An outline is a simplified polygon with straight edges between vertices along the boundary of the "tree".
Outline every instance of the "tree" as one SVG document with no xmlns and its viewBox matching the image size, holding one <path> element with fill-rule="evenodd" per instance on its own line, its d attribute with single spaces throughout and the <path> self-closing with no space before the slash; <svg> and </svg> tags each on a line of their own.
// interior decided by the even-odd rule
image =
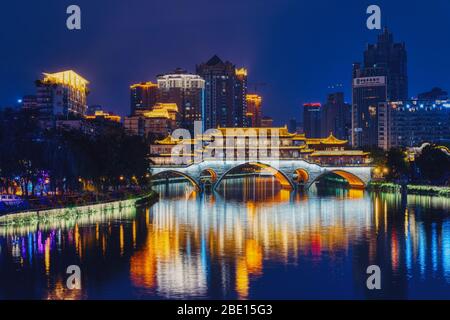
<svg viewBox="0 0 450 320">
<path fill-rule="evenodd" d="M 393 148 L 388 151 L 386 164 L 388 168 L 389 172 L 387 176 L 387 180 L 393 180 L 402 178 L 409 174 L 409 165 L 405 157 L 403 150 L 397 148 Z"/>
<path fill-rule="evenodd" d="M 421 177 L 431 183 L 440 184 L 444 183 L 448 177 L 450 173 L 450 157 L 446 155 L 443 151 L 433 146 L 426 146 L 422 151 L 420 156 L 416 159 L 416 163 L 420 171 Z"/>
</svg>

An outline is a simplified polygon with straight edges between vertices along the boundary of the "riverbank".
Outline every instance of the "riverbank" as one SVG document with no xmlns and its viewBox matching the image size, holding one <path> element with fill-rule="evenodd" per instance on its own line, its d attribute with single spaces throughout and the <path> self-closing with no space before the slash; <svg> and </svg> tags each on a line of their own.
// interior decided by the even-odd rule
<svg viewBox="0 0 450 320">
<path fill-rule="evenodd" d="M 69 206 L 45 209 L 43 210 L 32 210 L 10 213 L 0 216 L 0 225 L 12 225 L 10 226 L 27 224 L 46 223 L 54 219 L 72 220 L 84 216 L 88 216 L 97 212 L 120 211 L 137 205 L 142 202 L 143 203 L 153 202 L 157 200 L 158 194 L 154 191 L 147 191 L 139 194 L 127 194 L 121 199 L 117 199 L 105 201 L 100 201 L 74 206 Z"/>
<path fill-rule="evenodd" d="M 407 187 L 407 193 L 410 194 L 431 196 L 450 197 L 450 187 L 435 186 L 421 185 L 416 185 L 408 184 Z M 389 182 L 376 182 L 372 181 L 368 186 L 368 190 L 387 192 L 401 192 L 401 185 Z"/>
</svg>

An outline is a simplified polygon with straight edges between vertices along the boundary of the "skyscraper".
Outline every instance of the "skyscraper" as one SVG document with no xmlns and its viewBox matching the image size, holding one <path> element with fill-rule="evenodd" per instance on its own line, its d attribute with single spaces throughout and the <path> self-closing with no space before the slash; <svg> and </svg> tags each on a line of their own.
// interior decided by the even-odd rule
<svg viewBox="0 0 450 320">
<path fill-rule="evenodd" d="M 201 76 L 205 81 L 205 105 L 203 117 L 204 125 L 204 129 L 223 127 L 243 126 L 244 117 L 246 113 L 246 108 L 245 104 L 246 94 L 247 71 L 243 69 L 236 70 L 235 66 L 230 62 L 224 62 L 215 54 L 210 60 L 197 66 L 197 74 Z"/>
<path fill-rule="evenodd" d="M 305 103 L 303 106 L 303 112 L 304 132 L 307 137 L 312 138 L 319 138 L 322 136 L 321 129 L 321 109 L 322 107 L 320 103 Z"/>
<path fill-rule="evenodd" d="M 377 44 L 369 44 L 364 53 L 364 64 L 356 63 L 353 66 L 352 101 L 352 144 L 356 147 L 377 145 L 378 121 L 378 107 L 379 103 L 389 100 L 403 100 L 408 98 L 407 56 L 405 43 L 395 43 L 392 34 L 385 27 L 383 31 L 378 37 Z"/>
<path fill-rule="evenodd" d="M 151 111 L 153 107 L 157 102 L 157 98 L 158 88 L 157 84 L 150 82 L 143 82 L 135 84 L 130 86 L 130 107 L 131 115 L 141 112 L 146 112 Z"/>
<path fill-rule="evenodd" d="M 180 127 L 187 129 L 193 132 L 194 128 L 194 121 L 202 121 L 202 112 L 204 108 L 204 95 L 205 81 L 198 75 L 189 74 L 185 71 L 181 69 L 176 69 L 173 73 L 161 75 L 157 77 L 158 89 L 158 102 L 167 103 L 175 103 L 178 107 L 181 119 Z"/>
<path fill-rule="evenodd" d="M 295 118 L 291 118 L 289 121 L 288 126 L 288 131 L 291 133 L 296 133 L 297 131 L 297 120 Z"/>
<path fill-rule="evenodd" d="M 338 139 L 350 141 L 351 125 L 351 105 L 344 102 L 344 92 L 336 92 L 336 93 L 332 93 L 327 96 L 327 102 L 323 105 L 322 110 L 322 121 L 321 125 L 322 135 L 324 137 L 328 136 L 331 132 Z"/>
<path fill-rule="evenodd" d="M 243 68 L 235 69 L 235 74 L 234 95 L 235 97 L 233 115 L 234 127 L 248 127 L 246 112 L 247 114 L 247 69 Z"/>
<path fill-rule="evenodd" d="M 261 127 L 262 114 L 261 109 L 262 101 L 262 97 L 256 94 L 247 94 L 246 96 L 247 112 L 247 125 L 250 127 Z"/>
<path fill-rule="evenodd" d="M 64 117 L 66 118 L 70 116 L 80 117 L 85 115 L 87 108 L 88 81 L 76 73 L 72 70 L 55 73 L 43 73 L 44 77 L 40 80 L 36 81 L 37 92 L 36 99 L 36 103 L 40 118 L 49 120 L 60 117 Z"/>
</svg>

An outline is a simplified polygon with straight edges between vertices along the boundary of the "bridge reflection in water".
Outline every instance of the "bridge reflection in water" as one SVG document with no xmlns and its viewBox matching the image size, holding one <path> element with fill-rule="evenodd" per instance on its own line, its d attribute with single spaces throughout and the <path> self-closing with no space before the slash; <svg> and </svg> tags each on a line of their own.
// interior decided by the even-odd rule
<svg viewBox="0 0 450 320">
<path fill-rule="evenodd" d="M 302 193 L 282 189 L 273 177 L 249 177 L 242 179 L 228 179 L 224 181 L 225 187 L 210 195 L 197 193 L 189 183 L 181 183 L 158 187 L 161 194 L 161 200 L 150 208 L 142 208 L 105 219 L 87 221 L 64 225 L 53 225 L 38 231 L 18 229 L 0 230 L 1 266 L 7 275 L 1 275 L 0 297 L 6 297 L 13 282 L 24 292 L 39 293 L 40 297 L 91 298 L 324 298 L 420 297 L 424 296 L 449 297 L 450 271 L 450 202 L 441 198 L 408 197 L 407 202 L 392 194 L 369 195 L 360 190 L 326 189 Z M 64 288 L 64 265 L 80 263 L 85 276 L 83 290 L 76 294 Z M 383 270 L 383 291 L 377 295 L 365 289 L 366 267 L 377 263 Z M 31 274 L 40 278 L 30 284 L 19 279 L 28 279 Z M 44 288 L 36 289 L 36 282 Z"/>
<path fill-rule="evenodd" d="M 136 258 L 139 262 L 132 259 L 133 279 L 138 286 L 147 281 L 148 271 L 133 267 L 136 262 L 138 266 L 146 265 L 158 265 L 159 269 L 154 278 L 160 292 L 166 296 L 204 296 L 208 294 L 207 277 L 209 264 L 220 264 L 216 276 L 225 292 L 234 289 L 240 298 L 247 298 L 251 279 L 263 275 L 264 269 L 263 264 L 264 260 L 283 265 L 298 264 L 299 256 L 304 254 L 319 258 L 323 249 L 331 254 L 347 250 L 351 238 L 360 237 L 371 231 L 371 203 L 363 198 L 363 191 L 357 190 L 346 192 L 341 203 L 328 200 L 309 203 L 307 194 L 298 194 L 278 187 L 273 178 L 226 179 L 220 194 L 205 196 L 185 202 L 185 188 L 178 189 L 178 200 L 160 201 L 153 209 L 154 214 L 147 240 L 149 245 L 157 249 Z M 192 253 L 189 255 L 179 254 L 181 252 Z M 352 234 L 343 231 L 354 230 Z M 147 264 L 142 261 L 153 261 Z M 234 269 L 234 275 L 229 273 Z"/>
</svg>

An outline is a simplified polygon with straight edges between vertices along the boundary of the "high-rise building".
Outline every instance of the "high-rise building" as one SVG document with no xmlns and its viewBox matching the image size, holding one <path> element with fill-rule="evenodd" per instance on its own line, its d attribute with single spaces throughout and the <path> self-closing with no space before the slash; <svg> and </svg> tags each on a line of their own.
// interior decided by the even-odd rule
<svg viewBox="0 0 450 320">
<path fill-rule="evenodd" d="M 379 123 L 378 146 L 386 150 L 395 147 L 416 147 L 425 142 L 434 143 L 450 143 L 450 101 L 414 100 L 405 100 L 380 103 L 379 110 Z"/>
<path fill-rule="evenodd" d="M 22 98 L 22 108 L 26 110 L 34 111 L 38 109 L 37 96 L 35 95 L 27 95 Z"/>
<path fill-rule="evenodd" d="M 351 105 L 344 102 L 344 92 L 336 92 L 336 93 L 332 93 L 327 96 L 327 102 L 323 105 L 322 110 L 322 121 L 321 125 L 322 135 L 324 137 L 328 136 L 331 132 L 338 139 L 350 141 L 351 137 Z"/>
<path fill-rule="evenodd" d="M 167 103 L 175 103 L 178 107 L 180 115 L 180 127 L 190 130 L 192 133 L 194 130 L 194 121 L 202 121 L 202 112 L 204 108 L 204 95 L 205 81 L 198 75 L 189 74 L 185 71 L 181 69 L 176 69 L 173 73 L 157 76 L 158 92 L 158 102 Z"/>
<path fill-rule="evenodd" d="M 291 133 L 296 133 L 297 131 L 297 120 L 295 118 L 291 118 L 289 121 L 288 126 L 288 131 Z"/>
<path fill-rule="evenodd" d="M 233 115 L 234 127 L 245 127 L 249 126 L 247 122 L 247 115 L 246 117 L 247 111 L 247 69 L 243 68 L 235 69 L 234 99 L 235 97 Z"/>
<path fill-rule="evenodd" d="M 303 118 L 304 132 L 308 137 L 315 138 L 319 138 L 322 136 L 321 127 L 321 109 L 322 107 L 320 103 L 305 103 L 303 106 Z"/>
<path fill-rule="evenodd" d="M 262 102 L 262 97 L 256 94 L 247 94 L 246 96 L 247 114 L 247 126 L 250 127 L 261 127 L 262 114 L 261 110 Z"/>
<path fill-rule="evenodd" d="M 233 127 L 236 122 L 240 122 L 240 112 L 237 112 L 236 101 L 245 99 L 245 94 L 241 99 L 241 96 L 244 92 L 244 88 L 246 80 L 246 76 L 241 75 L 242 80 L 238 84 L 236 78 L 236 67 L 230 62 L 224 62 L 215 54 L 210 60 L 197 66 L 196 68 L 197 74 L 201 76 L 205 81 L 205 104 L 203 117 L 204 129 L 215 128 L 219 126 L 224 127 Z M 235 89 L 240 92 L 235 94 Z M 245 116 L 245 109 L 243 113 Z"/>
<path fill-rule="evenodd" d="M 55 73 L 43 73 L 44 77 L 40 80 L 36 81 L 37 92 L 36 99 L 37 106 L 41 119 L 50 119 L 73 116 L 80 117 L 85 115 L 87 108 L 88 81 L 73 71 L 71 70 Z"/>
<path fill-rule="evenodd" d="M 134 84 L 130 86 L 130 114 L 132 115 L 136 113 L 151 111 L 154 105 L 157 103 L 158 85 L 154 83 L 150 82 L 144 82 L 140 83 Z"/>
<path fill-rule="evenodd" d="M 371 146 L 377 146 L 378 136 L 378 104 L 387 100 L 387 88 L 386 77 L 382 76 L 377 76 L 375 77 L 358 77 L 353 79 L 352 91 L 353 95 L 352 118 L 352 143 L 354 147 Z"/>
<path fill-rule="evenodd" d="M 383 31 L 378 37 L 377 44 L 369 44 L 364 53 L 364 64 L 356 63 L 353 66 L 352 101 L 352 144 L 356 147 L 377 145 L 378 123 L 378 104 L 387 100 L 407 100 L 408 94 L 407 57 L 406 48 L 404 43 L 395 43 L 392 34 L 385 27 Z"/>
</svg>

